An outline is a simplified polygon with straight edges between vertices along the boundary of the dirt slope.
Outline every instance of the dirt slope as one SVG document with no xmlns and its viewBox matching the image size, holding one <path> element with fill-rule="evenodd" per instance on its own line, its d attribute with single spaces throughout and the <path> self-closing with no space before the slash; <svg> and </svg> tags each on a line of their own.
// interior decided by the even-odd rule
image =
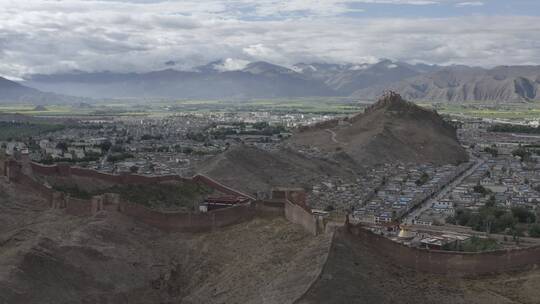
<svg viewBox="0 0 540 304">
<path fill-rule="evenodd" d="M 282 219 L 259 219 L 212 233 L 204 234 L 165 234 L 114 212 L 104 212 L 92 218 L 81 218 L 69 216 L 58 210 L 48 210 L 45 201 L 0 179 L 0 297 L 0 303 L 115 303 L 290 303 L 306 291 L 311 281 L 315 279 L 329 246 L 329 236 L 312 237 L 301 228 Z"/>
<path fill-rule="evenodd" d="M 352 236 L 344 233 L 337 233 L 327 263 L 319 279 L 302 299 L 297 302 L 302 304 L 315 303 L 333 304 L 338 303 L 409 303 L 413 304 L 422 303 L 457 304 L 461 303 L 482 304 L 515 303 L 537 303 L 540 296 L 540 270 L 528 272 L 470 279 L 457 279 L 419 273 L 405 268 L 393 265 L 390 261 L 376 254 Z"/>
<path fill-rule="evenodd" d="M 278 151 L 266 151 L 247 145 L 233 148 L 218 156 L 202 166 L 199 171 L 235 188 L 251 193 L 256 193 L 260 191 L 267 191 L 277 186 L 310 188 L 314 181 L 329 176 L 340 176 L 351 180 L 354 176 L 353 167 L 347 161 L 341 162 L 308 157 L 284 148 Z"/>
</svg>

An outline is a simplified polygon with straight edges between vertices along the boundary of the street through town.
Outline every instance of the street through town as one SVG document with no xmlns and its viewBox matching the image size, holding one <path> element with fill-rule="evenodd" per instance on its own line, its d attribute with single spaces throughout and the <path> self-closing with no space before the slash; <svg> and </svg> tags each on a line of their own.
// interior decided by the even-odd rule
<svg viewBox="0 0 540 304">
<path fill-rule="evenodd" d="M 450 192 L 466 178 L 475 172 L 479 167 L 485 163 L 485 160 L 475 157 L 471 155 L 470 157 L 474 159 L 475 163 L 471 168 L 465 171 L 458 177 L 453 181 L 444 186 L 444 187 L 431 198 L 427 200 L 420 206 L 413 209 L 407 214 L 404 216 L 403 223 L 409 224 L 413 224 L 413 221 L 419 217 L 423 212 L 432 207 L 434 203 L 440 200 Z"/>
</svg>

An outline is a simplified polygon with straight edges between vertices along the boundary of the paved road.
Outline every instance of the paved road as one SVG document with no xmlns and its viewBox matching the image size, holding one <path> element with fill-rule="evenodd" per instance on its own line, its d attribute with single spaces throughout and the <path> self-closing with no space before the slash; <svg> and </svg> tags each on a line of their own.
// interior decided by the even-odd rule
<svg viewBox="0 0 540 304">
<path fill-rule="evenodd" d="M 475 172 L 479 167 L 485 163 L 485 160 L 475 157 L 471 155 L 471 156 L 476 162 L 472 167 L 464 172 L 457 178 L 452 182 L 443 187 L 434 197 L 428 200 L 421 206 L 417 208 L 412 211 L 404 218 L 403 222 L 408 224 L 412 224 L 412 221 L 417 217 L 423 212 L 430 208 L 436 202 L 441 199 L 466 178 Z"/>
</svg>

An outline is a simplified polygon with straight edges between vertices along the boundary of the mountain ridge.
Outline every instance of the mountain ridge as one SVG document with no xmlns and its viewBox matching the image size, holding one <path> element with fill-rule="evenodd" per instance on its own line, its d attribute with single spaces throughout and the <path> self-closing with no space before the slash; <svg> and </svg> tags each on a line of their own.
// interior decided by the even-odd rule
<svg viewBox="0 0 540 304">
<path fill-rule="evenodd" d="M 65 95 L 77 95 L 96 98 L 214 98 L 223 99 L 285 98 L 325 96 L 346 97 L 363 100 L 375 100 L 385 89 L 392 89 L 408 100 L 417 101 L 450 102 L 456 103 L 474 101 L 497 102 L 526 102 L 540 100 L 540 66 L 498 66 L 491 69 L 458 65 L 444 66 L 408 63 L 384 59 L 376 63 L 344 64 L 322 63 L 300 63 L 287 67 L 262 61 L 246 62 L 225 68 L 227 61 L 216 61 L 188 70 L 177 70 L 170 67 L 157 71 L 120 73 L 108 71 L 98 72 L 73 71 L 68 73 L 27 75 L 21 84 L 44 91 L 49 91 Z"/>
<path fill-rule="evenodd" d="M 54 93 L 44 92 L 18 83 L 2 77 L 0 77 L 0 103 L 29 103 L 37 105 L 43 105 L 53 103 L 68 103 L 87 100 L 89 98 L 72 97 Z"/>
<path fill-rule="evenodd" d="M 352 96 L 358 98 L 373 99 L 389 88 L 401 94 L 407 99 L 425 101 L 467 102 L 476 101 L 509 102 L 527 102 L 540 100 L 540 66 L 529 66 L 497 67 L 490 69 L 457 66 L 443 68 L 439 70 L 400 81 L 385 85 L 379 85 L 355 91 Z"/>
</svg>

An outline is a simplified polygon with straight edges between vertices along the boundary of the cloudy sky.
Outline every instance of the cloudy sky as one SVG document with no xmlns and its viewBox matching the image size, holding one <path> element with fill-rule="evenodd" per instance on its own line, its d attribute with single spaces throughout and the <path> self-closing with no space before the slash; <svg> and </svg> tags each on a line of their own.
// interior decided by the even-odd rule
<svg viewBox="0 0 540 304">
<path fill-rule="evenodd" d="M 443 64 L 464 64 L 486 66 L 520 64 L 540 64 L 540 0 L 483 0 L 479 1 L 445 0 L 185 0 L 177 1 L 135 0 L 0 0 L 0 74 L 15 79 L 31 73 L 51 73 L 75 70 L 94 71 L 147 71 L 171 67 L 185 69 L 217 59 L 228 59 L 226 68 L 235 69 L 247 61 L 262 60 L 285 65 L 301 62 L 323 61 L 328 62 L 372 62 L 380 58 L 416 62 Z"/>
</svg>

